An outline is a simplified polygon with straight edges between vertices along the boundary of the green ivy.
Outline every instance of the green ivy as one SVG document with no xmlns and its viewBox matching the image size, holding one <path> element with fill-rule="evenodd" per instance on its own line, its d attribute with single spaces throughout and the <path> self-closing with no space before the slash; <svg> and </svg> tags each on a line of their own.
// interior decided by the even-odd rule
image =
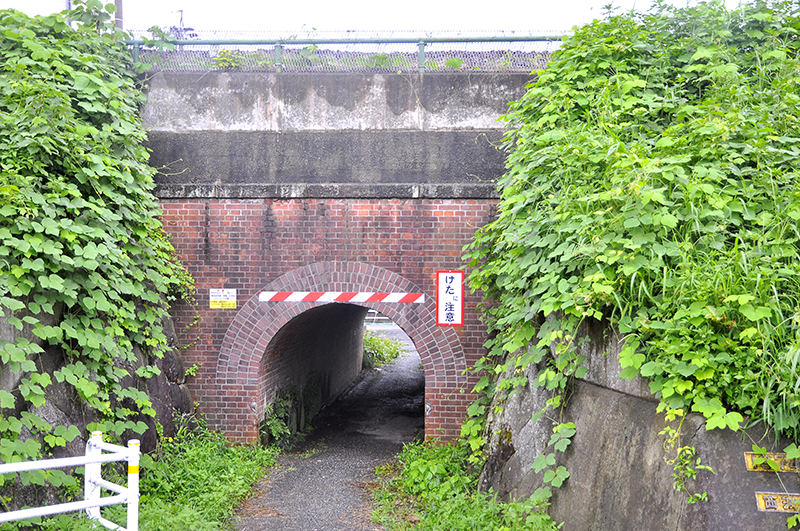
<svg viewBox="0 0 800 531">
<path fill-rule="evenodd" d="M 0 11 L 0 228 L 0 310 L 21 336 L 0 344 L 0 361 L 7 370 L 25 373 L 17 389 L 0 392 L 0 460 L 8 462 L 39 457 L 44 449 L 34 440 L 21 437 L 24 430 L 49 434 L 44 441 L 51 446 L 62 446 L 85 429 L 100 429 L 116 436 L 128 428 L 141 433 L 146 425 L 134 417 L 155 412 L 146 393 L 123 384 L 126 363 L 136 362 L 135 349 L 160 357 L 168 346 L 160 325 L 166 311 L 165 297 L 181 295 L 188 290 L 192 279 L 173 257 L 173 250 L 159 221 L 160 208 L 152 192 L 154 170 L 147 165 L 148 153 L 142 145 L 146 135 L 137 114 L 145 99 L 138 88 L 135 66 L 109 14 L 97 0 L 76 1 L 74 10 L 34 19 L 14 10 Z M 44 404 L 52 379 L 72 385 L 78 397 L 94 410 L 99 423 L 55 430 L 34 412 Z M 67 363 L 50 375 L 38 362 L 44 348 L 22 336 L 24 327 L 45 344 L 62 350 Z M 153 375 L 156 367 L 138 369 L 138 376 Z"/>
<path fill-rule="evenodd" d="M 720 1 L 680 9 L 658 2 L 649 13 L 614 14 L 583 27 L 566 40 L 520 101 L 512 103 L 509 115 L 507 174 L 498 182 L 502 196 L 497 219 L 480 230 L 465 252 L 471 268 L 470 285 L 486 295 L 484 314 L 491 330 L 490 353 L 476 368 L 499 376 L 481 386 L 490 395 L 525 384 L 524 367 L 540 364 L 536 385 L 552 390 L 552 407 L 562 407 L 567 379 L 584 374 L 577 342 L 579 326 L 587 320 L 602 320 L 626 335 L 619 359 L 623 377 L 645 376 L 663 411 L 684 415 L 692 410 L 705 416 L 707 428 L 739 428 L 745 417 L 764 420 L 779 433 L 795 439 L 800 435 L 800 270 L 800 172 L 800 71 L 797 2 L 754 2 L 729 13 Z"/>
<path fill-rule="evenodd" d="M 235 50 L 221 49 L 217 55 L 212 60 L 214 69 L 219 70 L 240 70 L 245 64 L 245 58 L 241 51 Z"/>
</svg>

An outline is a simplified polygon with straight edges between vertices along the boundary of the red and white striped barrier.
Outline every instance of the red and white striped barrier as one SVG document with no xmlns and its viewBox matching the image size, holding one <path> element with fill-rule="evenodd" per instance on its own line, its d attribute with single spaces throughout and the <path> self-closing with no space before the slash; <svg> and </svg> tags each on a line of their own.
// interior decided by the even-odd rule
<svg viewBox="0 0 800 531">
<path fill-rule="evenodd" d="M 289 291 L 285 292 L 263 291 L 259 293 L 259 301 L 264 302 L 336 302 L 369 303 L 379 302 L 390 303 L 424 303 L 425 295 L 421 293 L 391 293 L 369 292 L 311 292 Z"/>
</svg>

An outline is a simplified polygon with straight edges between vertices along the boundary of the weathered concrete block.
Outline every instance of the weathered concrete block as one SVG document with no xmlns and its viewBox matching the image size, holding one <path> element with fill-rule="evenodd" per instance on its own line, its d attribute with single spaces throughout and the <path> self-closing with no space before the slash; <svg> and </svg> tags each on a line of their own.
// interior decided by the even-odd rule
<svg viewBox="0 0 800 531">
<path fill-rule="evenodd" d="M 678 531 L 744 529 L 774 530 L 786 529 L 786 514 L 758 512 L 755 492 L 784 492 L 781 480 L 773 473 L 747 471 L 743 453 L 752 449 L 753 440 L 777 452 L 788 443 L 774 444 L 762 427 L 753 428 L 745 434 L 719 430 L 705 431 L 703 418 L 692 414 L 683 422 L 680 445 L 694 446 L 704 465 L 712 466 L 716 474 L 699 470 L 697 481 L 688 483 L 693 492 L 708 492 L 708 501 L 690 505 L 686 504 L 686 494 L 674 491 L 673 466 L 665 461 L 675 457 L 675 452 L 666 453 L 663 446 L 666 437 L 658 434 L 665 426 L 663 414 L 657 413 L 654 401 L 577 379 L 562 420 L 576 423 L 577 432 L 565 454 L 558 453 L 558 464 L 570 470 L 570 477 L 561 488 L 555 489 L 550 514 L 556 520 L 565 522 L 564 529 L 580 531 L 617 529 Z M 554 424 L 546 418 L 531 423 L 531 415 L 543 406 L 547 397 L 542 390 L 529 387 L 507 400 L 502 412 L 491 419 L 492 439 L 489 459 L 481 477 L 481 489 L 492 489 L 503 497 L 526 498 L 542 484 L 542 474 L 531 470 L 536 456 L 551 451 L 546 447 Z M 796 474 L 781 474 L 789 492 L 800 492 Z M 537 368 L 531 367 L 529 379 L 535 378 Z"/>
<path fill-rule="evenodd" d="M 165 169 L 154 178 L 159 185 L 213 185 L 219 187 L 263 185 L 334 184 L 368 187 L 377 184 L 389 185 L 400 183 L 433 185 L 450 184 L 479 185 L 500 177 L 504 172 L 504 154 L 498 147 L 504 134 L 499 130 L 473 131 L 360 131 L 344 130 L 339 132 L 325 131 L 290 132 L 234 131 L 153 131 L 148 134 L 152 166 Z"/>
<path fill-rule="evenodd" d="M 160 197 L 476 197 L 494 196 L 494 181 L 504 173 L 505 156 L 500 148 L 506 125 L 497 119 L 508 111 L 508 103 L 523 96 L 531 75 L 516 73 L 431 73 L 423 75 L 330 73 L 319 74 L 233 73 L 218 72 L 186 73 L 159 73 L 149 80 L 148 99 L 141 115 L 148 132 L 152 166 L 164 169 L 156 176 Z M 416 189 L 398 190 L 395 185 L 413 185 Z"/>
<path fill-rule="evenodd" d="M 605 323 L 594 320 L 585 320 L 579 331 L 579 335 L 590 339 L 580 347 L 580 353 L 587 357 L 584 365 L 588 370 L 583 379 L 594 384 L 636 397 L 651 401 L 657 400 L 652 394 L 646 379 L 638 375 L 631 380 L 619 376 L 622 369 L 619 363 L 618 356 L 624 344 L 624 336 L 617 330 L 610 327 Z"/>
</svg>

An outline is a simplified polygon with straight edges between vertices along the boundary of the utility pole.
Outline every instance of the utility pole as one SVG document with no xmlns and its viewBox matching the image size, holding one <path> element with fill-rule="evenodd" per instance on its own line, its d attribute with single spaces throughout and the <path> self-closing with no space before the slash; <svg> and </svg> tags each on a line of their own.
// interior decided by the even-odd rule
<svg viewBox="0 0 800 531">
<path fill-rule="evenodd" d="M 123 0 L 115 0 L 116 11 L 115 14 L 115 25 L 119 30 L 123 30 Z"/>
</svg>

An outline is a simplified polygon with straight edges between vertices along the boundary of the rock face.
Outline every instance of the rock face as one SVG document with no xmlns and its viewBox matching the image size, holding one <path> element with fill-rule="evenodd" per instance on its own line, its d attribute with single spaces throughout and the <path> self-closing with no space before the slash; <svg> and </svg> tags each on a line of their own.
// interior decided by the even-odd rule
<svg viewBox="0 0 800 531">
<path fill-rule="evenodd" d="M 172 319 L 167 317 L 162 321 L 162 327 L 171 347 L 162 358 L 156 358 L 136 350 L 136 363 L 120 362 L 120 367 L 126 369 L 131 375 L 123 379 L 122 386 L 135 387 L 147 393 L 156 412 L 156 417 L 141 415 L 131 420 L 142 420 L 149 428 L 141 435 L 132 432 L 121 435 L 123 441 L 134 438 L 140 439 L 142 452 L 147 452 L 155 449 L 157 437 L 157 423 L 161 426 L 163 436 L 174 436 L 176 432 L 176 420 L 178 416 L 191 414 L 195 408 L 185 381 L 185 372 L 181 358 L 176 346 L 176 336 Z M 50 374 L 53 383 L 46 388 L 46 404 L 35 408 L 21 399 L 18 386 L 25 374 L 11 371 L 8 366 L 0 365 L 0 389 L 12 393 L 17 399 L 15 409 L 0 410 L 4 416 L 19 416 L 24 410 L 33 413 L 48 422 L 52 427 L 75 425 L 82 433 L 64 447 L 53 448 L 53 457 L 69 457 L 83 455 L 88 435 L 86 425 L 97 420 L 93 411 L 83 403 L 71 385 L 65 382 L 58 382 L 52 374 L 66 364 L 62 349 L 45 344 L 32 333 L 27 325 L 20 331 L 9 324 L 7 319 L 0 318 L 0 340 L 10 341 L 21 336 L 38 343 L 44 348 L 44 353 L 37 356 L 35 361 L 40 372 Z M 10 496 L 9 510 L 26 505 L 43 505 L 61 502 L 55 489 L 38 487 L 34 485 L 23 487 L 18 481 L 0 490 L 0 496 Z M 146 379 L 136 376 L 136 369 L 146 364 L 154 365 L 160 369 L 160 374 Z M 37 316 L 45 324 L 56 324 L 60 318 L 60 311 L 53 316 Z M 45 434 L 35 434 L 23 429 L 21 439 L 35 438 L 41 441 Z"/>
<path fill-rule="evenodd" d="M 689 481 L 686 486 L 693 492 L 706 492 L 709 501 L 688 505 L 685 493 L 675 492 L 672 465 L 665 460 L 675 458 L 675 451 L 667 453 L 664 448 L 665 436 L 658 433 L 666 426 L 663 414 L 656 412 L 657 403 L 653 397 L 643 397 L 640 390 L 647 389 L 645 381 L 626 381 L 618 378 L 619 335 L 598 326 L 585 332 L 593 339 L 585 348 L 589 370 L 585 379 L 575 381 L 563 420 L 576 423 L 577 432 L 565 454 L 557 452 L 558 465 L 566 466 L 571 475 L 561 488 L 555 488 L 549 513 L 555 520 L 565 522 L 563 530 L 668 530 L 786 529 L 787 513 L 758 511 L 755 492 L 800 492 L 796 474 L 747 471 L 744 456 L 754 442 L 773 451 L 781 451 L 789 442 L 774 442 L 763 426 L 753 427 L 743 434 L 719 430 L 705 431 L 702 417 L 691 414 L 683 421 L 679 446 L 694 446 L 703 464 L 712 467 L 715 473 L 699 469 L 696 481 Z M 535 423 L 530 418 L 548 399 L 543 390 L 530 386 L 506 401 L 501 412 L 490 419 L 491 433 L 490 456 L 481 476 L 481 489 L 494 491 L 504 498 L 526 499 L 542 484 L 542 474 L 534 472 L 532 465 L 537 456 L 554 451 L 547 446 L 554 424 L 544 416 Z M 529 381 L 534 381 L 537 370 L 533 365 L 529 370 Z"/>
</svg>

